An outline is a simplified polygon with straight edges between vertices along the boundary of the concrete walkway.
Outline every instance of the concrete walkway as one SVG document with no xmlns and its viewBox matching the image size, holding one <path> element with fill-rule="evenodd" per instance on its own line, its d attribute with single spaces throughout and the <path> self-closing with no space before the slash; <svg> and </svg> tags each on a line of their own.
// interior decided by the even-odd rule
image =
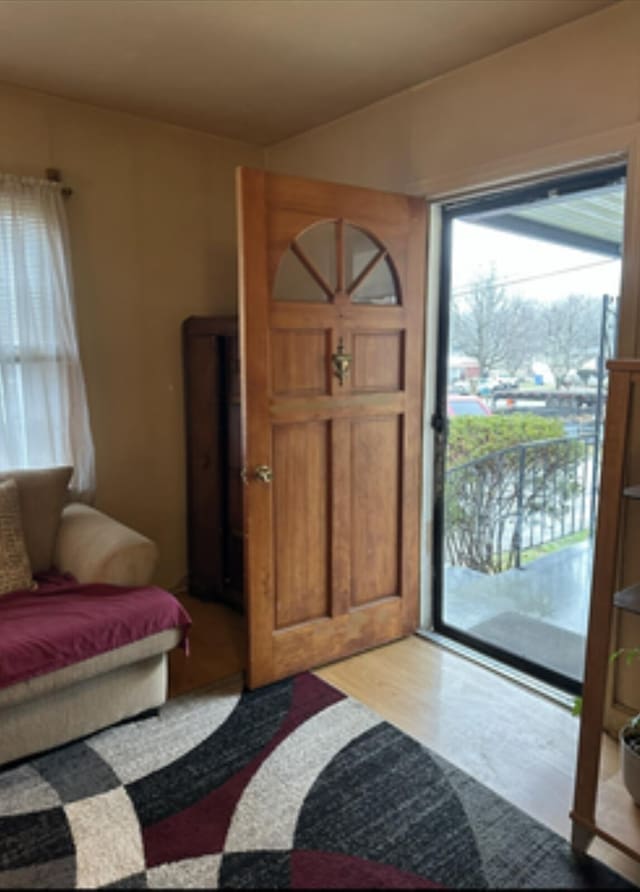
<svg viewBox="0 0 640 892">
<path fill-rule="evenodd" d="M 514 569 L 495 575 L 486 575 L 466 568 L 446 566 L 445 573 L 444 619 L 447 624 L 506 647 L 514 652 L 576 678 L 581 678 L 589 608 L 592 562 L 592 542 L 586 541 L 539 558 L 521 570 Z M 513 637 L 512 642 L 507 630 L 517 630 Z M 519 616 L 525 620 L 519 624 L 513 622 Z"/>
</svg>

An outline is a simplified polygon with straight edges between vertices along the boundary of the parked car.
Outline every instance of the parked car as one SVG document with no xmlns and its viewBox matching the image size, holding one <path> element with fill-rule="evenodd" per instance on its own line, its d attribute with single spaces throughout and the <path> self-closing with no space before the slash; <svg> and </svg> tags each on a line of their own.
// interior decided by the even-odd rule
<svg viewBox="0 0 640 892">
<path fill-rule="evenodd" d="M 474 396 L 457 395 L 451 394 L 447 400 L 447 413 L 449 417 L 456 417 L 466 415 L 487 416 L 492 414 L 491 410 L 481 398 Z"/>
<path fill-rule="evenodd" d="M 471 389 L 470 385 L 467 381 L 463 379 L 459 379 L 451 384 L 450 389 L 452 393 L 463 395 L 468 395 L 471 393 Z"/>
<path fill-rule="evenodd" d="M 488 396 L 506 389 L 509 390 L 519 388 L 519 380 L 514 377 L 501 376 L 493 378 L 479 380 L 476 392 L 482 396 Z"/>
<path fill-rule="evenodd" d="M 489 396 L 500 387 L 498 380 L 495 378 L 480 378 L 477 384 L 476 391 L 480 396 Z"/>
</svg>

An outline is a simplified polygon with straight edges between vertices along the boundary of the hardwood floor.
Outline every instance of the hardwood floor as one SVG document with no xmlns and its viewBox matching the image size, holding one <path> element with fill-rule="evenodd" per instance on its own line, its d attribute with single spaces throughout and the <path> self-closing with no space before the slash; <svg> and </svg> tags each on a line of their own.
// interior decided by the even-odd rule
<svg viewBox="0 0 640 892">
<path fill-rule="evenodd" d="M 578 723 L 565 708 L 481 666 L 421 638 L 414 636 L 319 669 L 316 675 L 361 702 L 567 839 L 570 835 L 569 813 L 572 802 Z M 223 606 L 180 597 L 194 621 L 191 637 L 191 657 L 175 650 L 170 659 L 170 697 L 240 672 L 245 663 L 245 636 L 242 616 Z M 618 742 L 603 736 L 602 776 L 607 786 L 607 804 L 635 837 L 635 848 L 640 851 L 640 812 L 618 781 Z M 610 846 L 595 839 L 589 852 L 640 886 L 640 866 Z"/>
<path fill-rule="evenodd" d="M 174 649 L 169 656 L 169 696 L 174 697 L 243 671 L 246 661 L 246 648 L 244 618 L 238 613 L 223 605 L 201 601 L 181 593 L 178 598 L 192 618 L 193 624 L 189 634 L 189 656 L 180 648 Z"/>
<path fill-rule="evenodd" d="M 361 702 L 568 840 L 572 829 L 569 814 L 572 804 L 578 730 L 578 722 L 567 709 L 491 671 L 419 637 L 414 636 L 319 670 L 318 676 Z M 618 743 L 603 734 L 602 778 L 613 781 L 608 790 L 610 806 L 618 806 L 620 815 L 628 817 L 635 834 L 635 850 L 640 850 L 639 812 L 624 789 L 618 783 Z M 640 865 L 605 843 L 595 839 L 588 851 L 635 883 L 640 885 Z"/>
</svg>

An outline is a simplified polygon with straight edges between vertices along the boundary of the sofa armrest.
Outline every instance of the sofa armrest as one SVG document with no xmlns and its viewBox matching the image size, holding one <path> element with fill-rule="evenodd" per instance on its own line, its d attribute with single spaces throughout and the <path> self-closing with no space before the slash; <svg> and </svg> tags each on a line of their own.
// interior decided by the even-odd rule
<svg viewBox="0 0 640 892">
<path fill-rule="evenodd" d="M 95 509 L 80 503 L 71 503 L 64 508 L 57 536 L 54 555 L 55 566 L 61 571 L 71 573 L 80 582 L 100 582 L 124 585 L 146 585 L 151 580 L 157 560 L 157 547 L 152 541 Z"/>
</svg>

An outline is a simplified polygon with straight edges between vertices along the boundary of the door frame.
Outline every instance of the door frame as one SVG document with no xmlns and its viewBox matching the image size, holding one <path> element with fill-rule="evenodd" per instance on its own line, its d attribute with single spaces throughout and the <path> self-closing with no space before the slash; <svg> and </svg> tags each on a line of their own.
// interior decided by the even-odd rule
<svg viewBox="0 0 640 892">
<path fill-rule="evenodd" d="M 435 392 L 432 414 L 425 403 L 425 432 L 430 432 L 433 438 L 431 471 L 433 484 L 430 576 L 428 593 L 431 627 L 434 633 L 463 647 L 549 685 L 578 695 L 583 684 L 497 646 L 489 644 L 445 622 L 443 615 L 444 583 L 444 506 L 445 440 L 442 434 L 447 422 L 447 397 L 449 326 L 451 298 L 451 272 L 452 223 L 456 218 L 464 216 L 465 209 L 488 210 L 541 198 L 550 190 L 571 185 L 573 191 L 583 191 L 624 175 L 626 193 L 629 187 L 628 160 L 618 157 L 601 159 L 588 168 L 559 170 L 536 176 L 534 180 L 503 183 L 488 190 L 479 188 L 470 193 L 442 199 L 433 207 L 440 213 L 439 252 L 437 259 L 437 304 L 435 365 L 430 367 L 435 373 Z M 625 201 L 625 220 L 623 246 L 623 264 L 627 243 L 627 201 Z M 624 274 L 623 266 L 618 324 L 620 328 Z"/>
</svg>

